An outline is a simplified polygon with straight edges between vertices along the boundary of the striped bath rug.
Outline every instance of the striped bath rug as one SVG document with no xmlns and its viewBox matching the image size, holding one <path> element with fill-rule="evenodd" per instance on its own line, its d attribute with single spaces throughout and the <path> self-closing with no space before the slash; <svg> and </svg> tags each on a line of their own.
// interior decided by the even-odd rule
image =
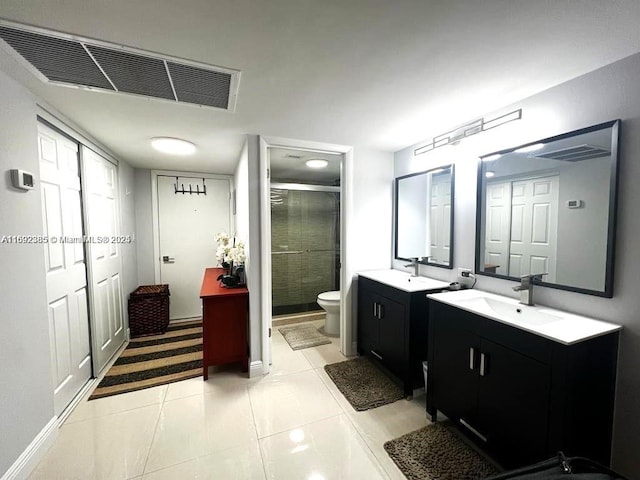
<svg viewBox="0 0 640 480">
<path fill-rule="evenodd" d="M 196 320 L 182 323 L 170 324 L 165 334 L 141 337 L 132 339 L 89 398 L 91 400 L 117 394 L 133 391 L 197 377 L 202 375 L 202 320 Z"/>
</svg>

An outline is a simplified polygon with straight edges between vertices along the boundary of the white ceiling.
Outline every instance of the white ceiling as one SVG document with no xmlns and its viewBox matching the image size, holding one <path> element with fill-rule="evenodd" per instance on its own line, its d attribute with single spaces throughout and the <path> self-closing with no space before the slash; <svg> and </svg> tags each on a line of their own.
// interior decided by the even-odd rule
<svg viewBox="0 0 640 480">
<path fill-rule="evenodd" d="M 270 148 L 269 155 L 272 181 L 304 183 L 330 185 L 339 185 L 341 174 L 341 162 L 343 155 L 320 152 L 280 148 Z M 306 167 L 306 162 L 313 159 L 321 159 L 327 161 L 327 167 L 320 169 Z"/>
<path fill-rule="evenodd" d="M 94 92 L 43 84 L 8 55 L 0 51 L 0 68 L 35 92 L 120 157 L 137 167 L 232 173 L 246 134 L 259 134 L 396 151 L 550 87 L 640 51 L 640 2 L 633 0 L 357 0 L 1 0 L 0 18 L 242 71 L 236 113 L 148 99 Z M 184 138 L 198 144 L 198 154 L 187 158 L 166 157 L 151 150 L 149 138 L 163 135 Z"/>
</svg>

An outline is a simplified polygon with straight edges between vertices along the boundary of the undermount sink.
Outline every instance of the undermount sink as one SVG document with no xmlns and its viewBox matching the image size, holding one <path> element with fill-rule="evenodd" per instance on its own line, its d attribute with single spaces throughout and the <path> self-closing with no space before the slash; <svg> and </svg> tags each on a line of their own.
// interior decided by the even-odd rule
<svg viewBox="0 0 640 480">
<path fill-rule="evenodd" d="M 460 301 L 461 304 L 466 304 L 473 309 L 484 310 L 488 309 L 496 316 L 515 323 L 519 323 L 531 325 L 544 325 L 550 323 L 559 321 L 563 319 L 561 316 L 545 312 L 544 309 L 537 308 L 520 304 L 511 303 L 486 297 L 476 297 Z"/>
</svg>

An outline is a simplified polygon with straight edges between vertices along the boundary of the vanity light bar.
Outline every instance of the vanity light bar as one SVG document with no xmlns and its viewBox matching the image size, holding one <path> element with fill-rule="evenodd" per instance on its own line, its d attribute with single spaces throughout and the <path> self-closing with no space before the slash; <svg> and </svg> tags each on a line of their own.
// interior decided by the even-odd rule
<svg viewBox="0 0 640 480">
<path fill-rule="evenodd" d="M 414 150 L 414 157 L 428 152 L 436 148 L 456 143 L 463 139 L 482 132 L 495 128 L 499 126 L 522 118 L 522 109 L 518 109 L 489 120 L 483 118 L 475 120 L 453 130 L 436 136 L 428 143 Z"/>
</svg>

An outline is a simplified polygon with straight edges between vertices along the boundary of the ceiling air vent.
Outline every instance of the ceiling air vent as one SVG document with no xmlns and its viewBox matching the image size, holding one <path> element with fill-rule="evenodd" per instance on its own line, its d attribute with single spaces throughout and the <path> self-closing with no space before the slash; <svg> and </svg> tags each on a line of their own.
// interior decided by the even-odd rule
<svg viewBox="0 0 640 480">
<path fill-rule="evenodd" d="M 80 43 L 68 40 L 13 29 L 0 26 L 0 37 L 25 59 L 48 79 L 53 82 L 59 82 L 113 90 L 112 86 Z"/>
<path fill-rule="evenodd" d="M 611 154 L 610 150 L 599 147 L 586 144 L 573 146 L 549 152 L 545 152 L 534 155 L 537 158 L 550 159 L 554 160 L 574 162 L 603 157 L 608 156 Z"/>
<path fill-rule="evenodd" d="M 234 111 L 239 83 L 240 71 L 193 62 L 102 42 L 0 21 L 0 37 L 37 76 L 46 82 L 81 88 L 98 89 L 113 92 L 138 95 Z"/>
</svg>

